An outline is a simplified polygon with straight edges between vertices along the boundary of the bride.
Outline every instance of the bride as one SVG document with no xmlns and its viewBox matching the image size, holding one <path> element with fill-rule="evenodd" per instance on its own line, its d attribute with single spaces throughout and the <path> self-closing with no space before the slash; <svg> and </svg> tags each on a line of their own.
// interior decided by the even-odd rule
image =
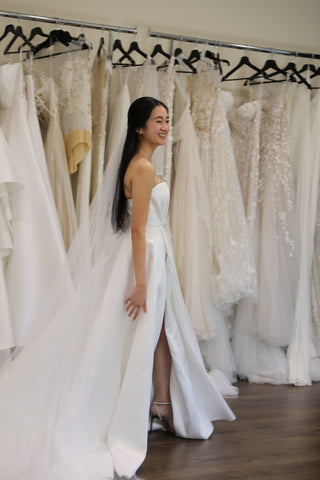
<svg viewBox="0 0 320 480">
<path fill-rule="evenodd" d="M 57 281 L 40 312 L 28 344 L 0 377 L 0 477 L 9 480 L 108 480 L 115 476 L 132 478 L 146 456 L 148 431 L 162 428 L 179 437 L 206 439 L 213 433 L 212 421 L 219 419 L 234 420 L 234 415 L 207 375 L 180 289 L 171 247 L 164 225 L 169 203 L 169 188 L 157 175 L 151 161 L 154 150 L 165 143 L 169 128 L 168 111 L 163 103 L 151 97 L 142 97 L 133 102 L 128 113 L 128 127 L 120 163 L 116 154 L 110 159 L 101 185 L 91 206 L 89 224 L 80 228 L 69 255 L 71 277 L 70 288 L 62 292 Z M 51 319 L 43 328 L 43 318 Z"/>
</svg>

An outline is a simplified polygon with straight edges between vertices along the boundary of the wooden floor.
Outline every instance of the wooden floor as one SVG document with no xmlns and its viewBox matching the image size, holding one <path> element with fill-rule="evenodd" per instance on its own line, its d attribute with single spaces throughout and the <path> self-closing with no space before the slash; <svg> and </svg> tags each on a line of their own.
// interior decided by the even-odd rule
<svg viewBox="0 0 320 480">
<path fill-rule="evenodd" d="M 215 422 L 215 432 L 209 440 L 204 441 L 175 438 L 164 432 L 152 432 L 149 436 L 148 454 L 145 461 L 137 473 L 137 478 L 145 480 L 223 480 L 245 479 L 254 480 L 272 479 L 291 480 L 320 480 L 320 381 L 309 387 L 280 386 L 249 384 L 245 382 L 239 382 L 239 397 L 227 400 L 237 417 L 234 422 L 220 421 Z"/>
</svg>

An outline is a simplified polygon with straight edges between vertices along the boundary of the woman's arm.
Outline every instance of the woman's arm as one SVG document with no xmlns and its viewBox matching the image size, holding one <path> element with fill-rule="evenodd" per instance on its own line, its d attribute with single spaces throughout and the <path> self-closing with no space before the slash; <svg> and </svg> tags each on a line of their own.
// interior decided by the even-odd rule
<svg viewBox="0 0 320 480">
<path fill-rule="evenodd" d="M 150 199 L 154 181 L 154 167 L 150 162 L 144 159 L 138 159 L 130 175 L 132 198 L 132 207 L 131 230 L 133 263 L 134 267 L 136 284 L 134 289 L 125 301 L 128 313 L 132 320 L 135 320 L 142 309 L 147 312 L 147 284 L 145 259 L 146 255 L 146 251 L 145 228 L 148 216 Z"/>
</svg>

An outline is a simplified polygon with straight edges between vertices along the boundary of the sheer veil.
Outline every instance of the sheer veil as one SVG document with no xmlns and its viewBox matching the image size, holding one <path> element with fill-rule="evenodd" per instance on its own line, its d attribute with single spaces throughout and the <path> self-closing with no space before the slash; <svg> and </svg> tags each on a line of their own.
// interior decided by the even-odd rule
<svg viewBox="0 0 320 480">
<path fill-rule="evenodd" d="M 83 291 L 83 295 L 80 300 L 87 307 L 91 305 L 89 310 L 92 315 L 102 299 L 111 266 L 112 255 L 121 239 L 122 232 L 114 233 L 111 222 L 112 208 L 117 176 L 127 129 L 126 123 L 120 128 L 117 144 L 110 155 L 101 181 L 90 207 L 88 219 L 82 222 L 67 254 L 65 264 L 58 268 L 56 277 L 48 294 L 43 301 L 26 336 L 26 345 L 41 334 L 59 311 L 64 308 L 65 303 L 72 302 L 72 297 L 79 289 Z M 89 277 L 93 283 L 88 283 Z M 94 275 L 97 270 L 101 271 Z"/>
</svg>

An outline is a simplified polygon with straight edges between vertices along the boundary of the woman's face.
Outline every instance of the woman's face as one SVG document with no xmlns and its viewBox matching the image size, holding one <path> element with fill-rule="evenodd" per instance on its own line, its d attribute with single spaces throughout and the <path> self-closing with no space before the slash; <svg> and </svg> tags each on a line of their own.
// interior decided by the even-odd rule
<svg viewBox="0 0 320 480">
<path fill-rule="evenodd" d="M 148 142 L 154 146 L 165 145 L 167 135 L 169 131 L 169 118 L 167 110 L 161 105 L 158 105 L 152 110 L 151 114 L 144 127 L 138 130 L 141 134 L 142 140 Z"/>
</svg>

